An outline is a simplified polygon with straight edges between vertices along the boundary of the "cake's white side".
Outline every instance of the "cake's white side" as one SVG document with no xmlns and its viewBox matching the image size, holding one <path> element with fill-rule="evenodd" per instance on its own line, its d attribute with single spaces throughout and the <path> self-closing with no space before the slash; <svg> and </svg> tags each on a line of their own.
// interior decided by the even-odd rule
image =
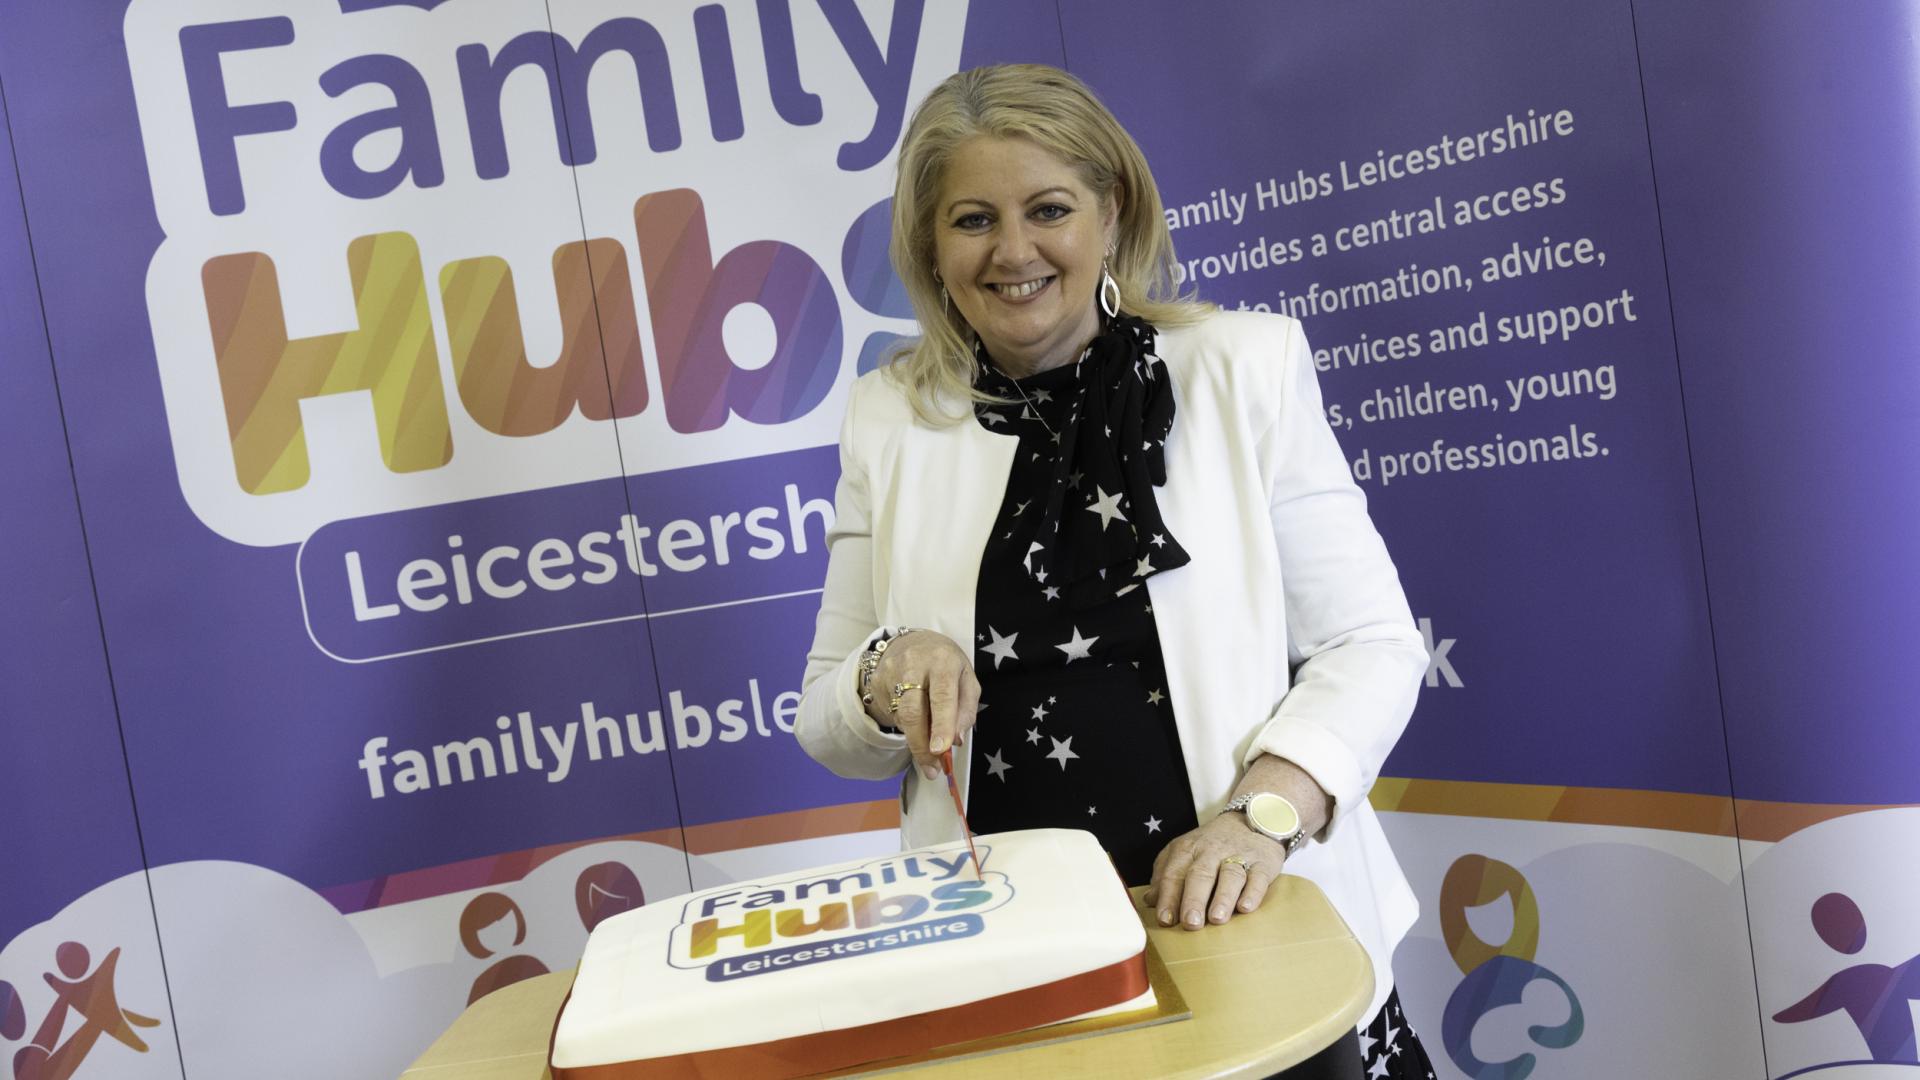
<svg viewBox="0 0 1920 1080">
<path fill-rule="evenodd" d="M 1142 953 L 1146 934 L 1107 856 L 1090 834 L 1069 830 L 1033 830 L 979 837 L 988 885 L 956 886 L 976 878 L 960 843 L 723 887 L 661 902 L 608 919 L 591 934 L 570 999 L 556 1031 L 553 1064 L 575 1067 L 706 1051 L 843 1029 L 956 1006 L 1097 970 Z M 861 872 L 879 896 L 920 896 L 929 909 L 908 921 L 784 938 L 776 933 L 767 949 L 746 950 L 733 934 L 718 939 L 710 956 L 691 956 L 689 927 L 705 916 L 735 926 L 751 901 L 770 911 L 796 907 L 811 921 L 824 903 L 844 902 L 859 889 Z M 931 938 L 923 944 L 836 956 L 803 966 L 764 970 L 723 982 L 708 981 L 706 964 L 727 961 L 734 972 L 771 950 L 818 949 L 839 941 L 934 923 L 954 924 L 965 914 L 979 917 L 979 933 L 961 938 Z M 938 907 L 984 894 L 988 901 L 942 913 Z M 806 900 L 794 902 L 801 884 L 809 885 Z M 841 878 L 838 894 L 821 884 Z"/>
</svg>

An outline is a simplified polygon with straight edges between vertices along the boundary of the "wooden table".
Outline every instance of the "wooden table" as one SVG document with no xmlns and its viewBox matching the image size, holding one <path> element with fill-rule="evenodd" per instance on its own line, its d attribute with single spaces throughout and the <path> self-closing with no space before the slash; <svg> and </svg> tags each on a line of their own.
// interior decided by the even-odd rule
<svg viewBox="0 0 1920 1080">
<path fill-rule="evenodd" d="M 1374 991 L 1370 960 L 1316 886 L 1301 878 L 1284 875 L 1271 888 L 1261 910 L 1197 932 L 1159 928 L 1148 910 L 1142 912 L 1152 943 L 1192 1012 L 1192 1019 L 895 1071 L 894 1076 L 951 1080 L 987 1077 L 1016 1080 L 1080 1076 L 1110 1078 L 1195 1078 L 1262 1077 L 1306 1059 L 1359 1020 Z M 410 1080 L 549 1080 L 545 1060 L 552 1023 L 571 984 L 572 972 L 564 970 L 508 986 L 474 1003 L 401 1077 Z"/>
</svg>

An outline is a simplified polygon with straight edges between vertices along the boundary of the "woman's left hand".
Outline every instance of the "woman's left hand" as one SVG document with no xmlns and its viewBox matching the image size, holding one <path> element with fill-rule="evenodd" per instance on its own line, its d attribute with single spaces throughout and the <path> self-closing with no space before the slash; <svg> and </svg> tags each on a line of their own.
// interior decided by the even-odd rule
<svg viewBox="0 0 1920 1080">
<path fill-rule="evenodd" d="M 1172 840 L 1156 857 L 1151 885 L 1144 899 L 1156 907 L 1160 926 L 1172 926 L 1176 920 L 1187 930 L 1196 930 L 1209 923 L 1224 924 L 1236 913 L 1251 912 L 1259 907 L 1270 884 L 1279 875 L 1287 857 L 1283 844 L 1251 829 L 1239 813 L 1222 814 L 1198 828 Z"/>
</svg>

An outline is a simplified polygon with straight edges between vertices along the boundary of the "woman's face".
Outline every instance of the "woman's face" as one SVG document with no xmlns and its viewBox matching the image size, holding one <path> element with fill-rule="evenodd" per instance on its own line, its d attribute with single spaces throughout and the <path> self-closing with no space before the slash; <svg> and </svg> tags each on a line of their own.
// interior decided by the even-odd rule
<svg viewBox="0 0 1920 1080">
<path fill-rule="evenodd" d="M 956 146 L 948 165 L 934 213 L 935 266 L 956 308 L 976 332 L 992 358 L 1011 375 L 1022 376 L 1072 361 L 1098 330 L 1095 294 L 1118 206 L 1104 206 L 1072 166 L 1027 139 L 980 136 Z"/>
</svg>

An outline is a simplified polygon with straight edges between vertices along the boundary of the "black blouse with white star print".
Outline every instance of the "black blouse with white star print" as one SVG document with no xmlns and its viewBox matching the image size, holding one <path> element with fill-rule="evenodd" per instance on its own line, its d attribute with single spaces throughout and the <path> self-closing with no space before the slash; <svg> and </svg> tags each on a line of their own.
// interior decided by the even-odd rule
<svg viewBox="0 0 1920 1080">
<path fill-rule="evenodd" d="M 1055 433 L 1063 429 L 1077 376 L 1075 365 L 1065 365 L 1019 382 L 1027 401 L 977 407 L 978 422 L 996 434 L 1017 436 L 1020 443 L 996 524 L 984 553 L 976 597 L 975 668 L 983 688 L 976 730 L 967 819 L 979 833 L 1046 827 L 1083 828 L 1098 837 L 1129 886 L 1149 883 L 1154 858 L 1168 841 L 1196 827 L 1196 818 L 1170 701 L 1148 589 L 1140 585 L 1087 609 L 1070 612 L 1061 588 L 1031 574 L 1022 561 L 1031 548 L 1054 473 Z"/>
</svg>

